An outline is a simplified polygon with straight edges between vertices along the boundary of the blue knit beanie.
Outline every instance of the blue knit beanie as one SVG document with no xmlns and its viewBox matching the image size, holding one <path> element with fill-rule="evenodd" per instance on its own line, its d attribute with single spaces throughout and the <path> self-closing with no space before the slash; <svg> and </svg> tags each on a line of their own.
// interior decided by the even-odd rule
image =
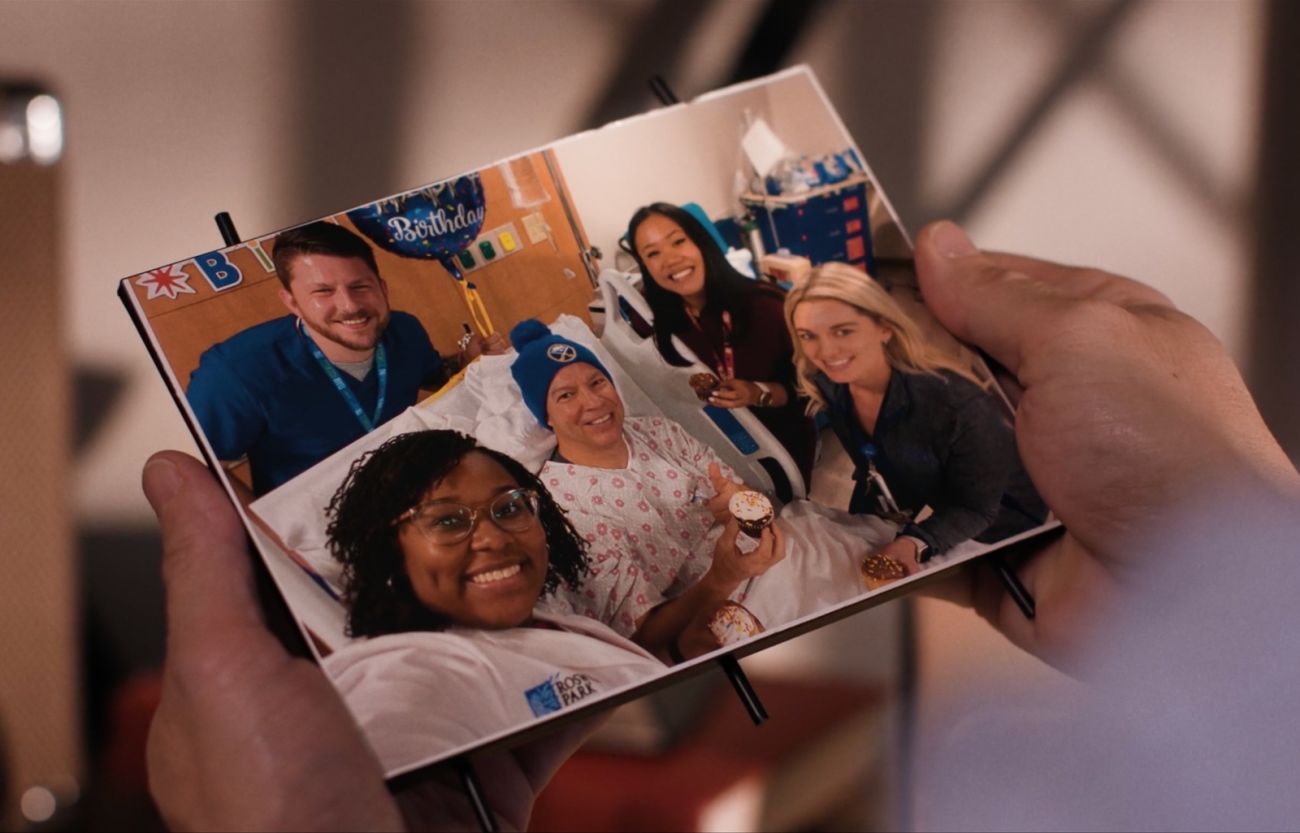
<svg viewBox="0 0 1300 833">
<path fill-rule="evenodd" d="M 556 374 L 567 366 L 576 363 L 586 363 L 593 366 L 613 382 L 612 376 L 592 351 L 579 343 L 555 334 L 537 319 L 527 319 L 517 324 L 510 332 L 510 342 L 518 354 L 511 367 L 511 373 L 522 392 L 524 402 L 541 425 L 549 429 L 550 425 L 547 416 L 547 394 Z"/>
</svg>

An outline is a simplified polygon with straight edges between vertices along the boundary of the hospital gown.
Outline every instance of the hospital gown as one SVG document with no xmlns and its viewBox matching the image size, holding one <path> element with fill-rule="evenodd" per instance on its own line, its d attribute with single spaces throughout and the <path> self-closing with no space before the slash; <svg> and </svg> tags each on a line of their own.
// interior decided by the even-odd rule
<svg viewBox="0 0 1300 833">
<path fill-rule="evenodd" d="M 600 620 L 624 636 L 633 635 L 646 614 L 700 580 L 711 564 L 714 547 L 724 528 L 710 513 L 706 500 L 716 494 L 708 474 L 709 465 L 717 462 L 726 478 L 733 474 L 714 452 L 670 419 L 655 417 L 628 417 L 623 430 L 629 451 L 627 468 L 603 469 L 556 461 L 546 462 L 539 476 L 589 546 L 590 573 L 578 590 L 561 589 L 547 605 L 550 610 L 567 609 Z M 875 517 L 853 516 L 801 500 L 785 506 L 779 516 L 786 539 L 786 558 L 732 594 L 767 630 L 864 594 L 859 563 L 870 552 L 895 538 L 896 527 Z"/>
<path fill-rule="evenodd" d="M 522 627 L 499 630 L 453 628 L 439 632 L 407 632 L 354 641 L 325 658 L 323 663 L 390 777 L 429 761 L 525 727 L 542 718 L 642 682 L 666 670 L 664 665 L 639 647 L 589 618 L 572 615 L 550 615 L 540 612 L 535 616 L 543 627 Z"/>
</svg>

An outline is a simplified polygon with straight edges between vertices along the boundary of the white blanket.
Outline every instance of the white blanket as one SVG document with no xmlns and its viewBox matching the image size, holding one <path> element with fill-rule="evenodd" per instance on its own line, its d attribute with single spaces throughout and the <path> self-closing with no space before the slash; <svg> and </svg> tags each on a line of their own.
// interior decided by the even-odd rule
<svg viewBox="0 0 1300 833">
<path fill-rule="evenodd" d="M 646 614 L 698 581 L 711 565 L 714 547 L 725 526 L 714 519 L 706 500 L 716 494 L 709 477 L 709 464 L 718 464 L 725 477 L 731 472 L 716 454 L 669 419 L 629 418 L 623 435 L 630 451 L 626 468 L 602 469 L 549 461 L 542 471 L 542 481 L 589 545 L 590 572 L 579 589 L 560 588 L 555 598 L 544 603 L 550 610 L 571 610 L 603 622 L 625 637 L 634 634 Z M 873 516 L 855 516 L 799 500 L 784 506 L 777 521 L 786 538 L 784 559 L 740 588 L 732 597 L 755 615 L 766 629 L 774 629 L 859 597 L 866 592 L 859 566 L 866 555 L 895 538 L 897 527 Z"/>
</svg>

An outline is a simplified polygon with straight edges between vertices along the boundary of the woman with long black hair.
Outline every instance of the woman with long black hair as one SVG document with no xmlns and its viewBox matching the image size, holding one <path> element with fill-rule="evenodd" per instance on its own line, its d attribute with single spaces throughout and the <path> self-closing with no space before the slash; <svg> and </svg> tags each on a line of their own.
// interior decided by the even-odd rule
<svg viewBox="0 0 1300 833">
<path fill-rule="evenodd" d="M 638 209 L 627 224 L 626 245 L 644 275 L 644 293 L 653 313 L 654 338 L 659 352 L 670 364 L 681 366 L 688 364 L 671 343 L 676 335 L 700 360 L 711 367 L 721 382 L 707 401 L 721 408 L 750 407 L 757 417 L 787 449 L 808 485 L 815 451 L 815 426 L 797 400 L 793 364 L 794 348 L 783 319 L 783 294 L 777 287 L 747 278 L 732 267 L 711 235 L 691 213 L 673 204 L 656 203 Z"/>
</svg>

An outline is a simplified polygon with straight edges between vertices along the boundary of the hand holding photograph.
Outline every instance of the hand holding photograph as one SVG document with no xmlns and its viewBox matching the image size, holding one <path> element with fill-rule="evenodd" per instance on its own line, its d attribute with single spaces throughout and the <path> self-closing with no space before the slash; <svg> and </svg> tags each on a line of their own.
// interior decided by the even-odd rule
<svg viewBox="0 0 1300 833">
<path fill-rule="evenodd" d="M 749 654 L 900 594 L 922 579 L 1056 526 L 1017 457 L 1010 402 L 985 360 L 943 330 L 920 302 L 908 237 L 811 72 L 798 68 L 553 143 L 499 163 L 128 278 L 119 291 L 210 463 L 218 469 L 307 644 L 344 697 L 390 777 L 521 737 L 628 700 L 726 656 Z"/>
</svg>

